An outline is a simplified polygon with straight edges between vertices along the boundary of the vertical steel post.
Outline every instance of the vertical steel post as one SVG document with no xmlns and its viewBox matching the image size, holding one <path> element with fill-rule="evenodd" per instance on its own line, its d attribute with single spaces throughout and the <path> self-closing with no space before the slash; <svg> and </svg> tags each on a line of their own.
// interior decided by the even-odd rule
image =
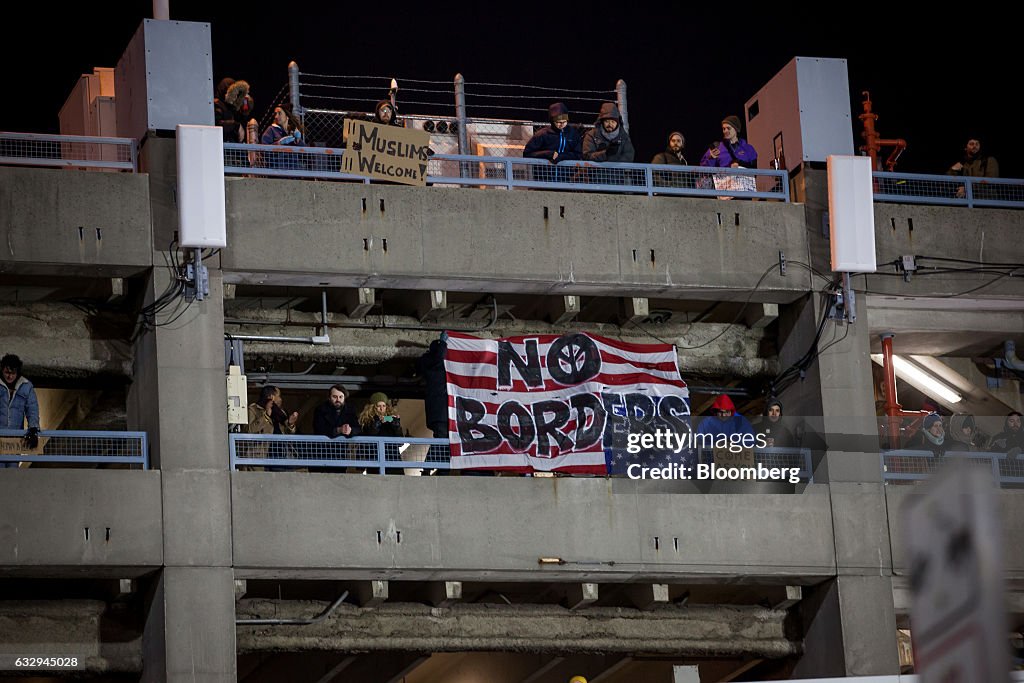
<svg viewBox="0 0 1024 683">
<path fill-rule="evenodd" d="M 288 66 L 289 86 L 289 98 L 293 108 L 293 113 L 302 120 L 304 112 L 300 104 L 299 79 L 299 67 L 295 61 L 291 61 Z"/>
<path fill-rule="evenodd" d="M 628 133 L 629 130 L 628 112 L 627 101 L 627 88 L 625 80 L 619 79 L 615 86 L 617 104 L 622 120 L 623 126 Z"/>
<path fill-rule="evenodd" d="M 900 438 L 901 408 L 897 398 L 895 371 L 893 360 L 892 342 L 894 335 L 890 333 L 881 334 L 882 352 L 886 386 L 885 391 L 885 412 L 888 418 L 889 449 L 896 449 L 900 448 Z"/>
<path fill-rule="evenodd" d="M 460 155 L 466 155 L 470 154 L 469 148 L 468 129 L 468 120 L 465 95 L 465 80 L 461 73 L 457 73 L 454 78 L 454 89 L 455 97 L 456 119 L 458 126 L 458 150 Z M 460 177 L 467 177 L 469 173 L 468 165 L 464 162 L 460 162 Z"/>
</svg>

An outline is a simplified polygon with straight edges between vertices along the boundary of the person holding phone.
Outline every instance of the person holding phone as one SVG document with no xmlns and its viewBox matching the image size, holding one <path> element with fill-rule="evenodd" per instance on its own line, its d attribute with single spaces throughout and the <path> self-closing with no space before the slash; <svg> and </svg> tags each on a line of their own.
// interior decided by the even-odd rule
<svg viewBox="0 0 1024 683">
<path fill-rule="evenodd" d="M 382 391 L 372 394 L 369 401 L 363 409 L 359 416 L 359 425 L 364 436 L 403 436 L 403 431 L 400 421 L 400 416 L 396 414 L 389 398 Z"/>
</svg>

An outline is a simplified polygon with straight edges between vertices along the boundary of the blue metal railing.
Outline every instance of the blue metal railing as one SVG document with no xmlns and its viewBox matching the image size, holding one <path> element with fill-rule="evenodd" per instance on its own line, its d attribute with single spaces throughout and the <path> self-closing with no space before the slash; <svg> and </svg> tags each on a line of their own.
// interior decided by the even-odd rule
<svg viewBox="0 0 1024 683">
<path fill-rule="evenodd" d="M 0 132 L 0 164 L 37 166 L 86 168 L 106 170 L 121 170 L 135 172 L 137 168 L 137 144 L 135 139 L 87 136 Z"/>
<path fill-rule="evenodd" d="M 876 172 L 874 176 L 874 199 L 879 202 L 912 203 L 972 207 L 1024 208 L 1024 180 L 943 175 L 911 174 Z"/>
<path fill-rule="evenodd" d="M 25 431 L 11 430 L 0 430 L 0 466 L 22 463 L 74 463 L 113 464 L 139 466 L 143 469 L 149 469 L 147 436 L 145 432 L 51 430 L 39 431 L 37 448 L 29 449 L 23 441 Z"/>
<path fill-rule="evenodd" d="M 571 190 L 636 194 L 775 199 L 788 202 L 790 198 L 788 173 L 784 170 L 769 170 L 576 161 L 557 164 L 538 159 L 448 154 L 435 154 L 428 160 L 426 183 L 432 185 L 474 187 L 479 188 Z M 345 180 L 372 182 L 365 177 L 341 172 L 344 149 L 224 143 L 224 169 L 226 175 L 247 175 Z"/>
<path fill-rule="evenodd" d="M 452 466 L 448 439 L 401 437 L 360 437 L 331 439 L 323 436 L 289 435 L 229 434 L 229 448 L 231 468 L 250 467 L 279 468 L 283 470 L 299 468 L 317 468 L 375 470 L 381 474 L 398 469 L 450 470 L 461 469 Z M 801 481 L 812 481 L 812 466 L 810 450 L 793 448 L 768 448 L 754 451 L 755 464 L 769 468 L 799 468 Z M 709 452 L 700 461 L 711 463 L 713 458 Z"/>
<path fill-rule="evenodd" d="M 994 479 L 1002 486 L 1024 486 L 1024 458 L 1018 459 L 1004 453 L 982 452 L 962 452 L 950 451 L 941 456 L 936 456 L 930 451 L 900 449 L 880 452 L 880 464 L 884 481 L 888 483 L 907 484 L 925 480 L 948 460 L 956 458 L 964 458 L 973 465 L 990 468 Z"/>
</svg>

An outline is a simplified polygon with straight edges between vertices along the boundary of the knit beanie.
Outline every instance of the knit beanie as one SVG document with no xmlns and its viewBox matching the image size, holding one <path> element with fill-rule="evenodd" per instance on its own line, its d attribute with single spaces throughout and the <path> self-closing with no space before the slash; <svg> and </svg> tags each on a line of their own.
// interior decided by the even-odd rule
<svg viewBox="0 0 1024 683">
<path fill-rule="evenodd" d="M 726 117 L 722 121 L 722 123 L 732 126 L 736 131 L 738 135 L 742 131 L 742 125 L 740 119 L 736 115 L 731 115 Z"/>
<path fill-rule="evenodd" d="M 371 395 L 369 400 L 370 404 L 374 404 L 381 402 L 389 403 L 389 400 L 386 394 L 382 392 L 376 392 Z"/>
</svg>

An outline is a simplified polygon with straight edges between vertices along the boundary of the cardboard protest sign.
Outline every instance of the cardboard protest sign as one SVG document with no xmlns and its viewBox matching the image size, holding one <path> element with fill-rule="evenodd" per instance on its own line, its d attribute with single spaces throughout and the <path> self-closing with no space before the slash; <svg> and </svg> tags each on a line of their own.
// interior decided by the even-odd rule
<svg viewBox="0 0 1024 683">
<path fill-rule="evenodd" d="M 366 121 L 347 119 L 345 123 L 345 138 L 347 147 L 343 157 L 342 171 L 378 180 L 423 186 L 426 180 L 430 134 L 423 131 L 379 124 Z"/>
</svg>

